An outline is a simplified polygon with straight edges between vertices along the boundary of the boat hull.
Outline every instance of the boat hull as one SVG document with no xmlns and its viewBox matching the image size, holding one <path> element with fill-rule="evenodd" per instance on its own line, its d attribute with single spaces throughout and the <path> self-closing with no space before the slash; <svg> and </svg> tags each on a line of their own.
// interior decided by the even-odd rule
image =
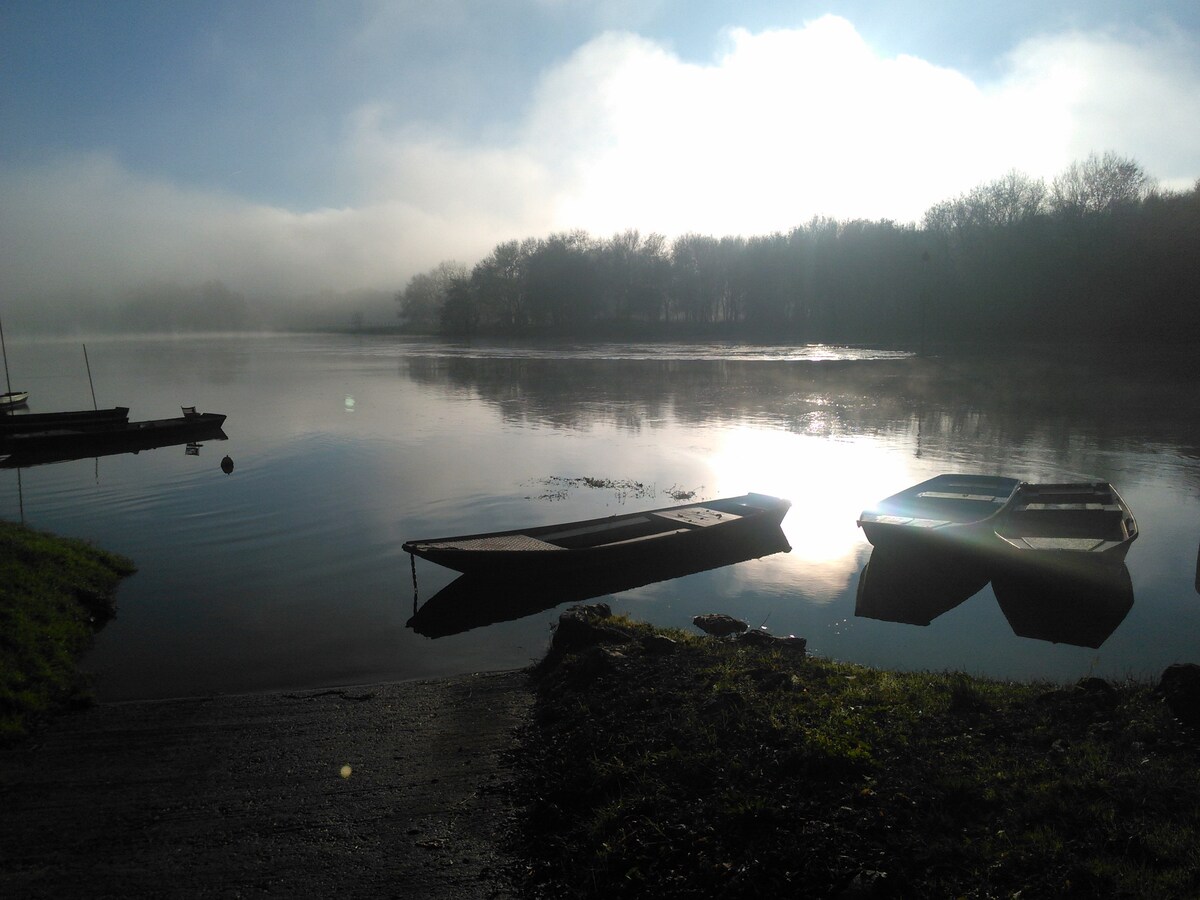
<svg viewBox="0 0 1200 900">
<path fill-rule="evenodd" d="M 11 435 L 61 429 L 88 430 L 98 430 L 127 422 L 129 410 L 125 406 L 98 410 L 91 410 L 17 414 L 0 417 L 0 442 Z"/>
<path fill-rule="evenodd" d="M 79 458 L 112 452 L 123 452 L 121 448 L 149 445 L 159 442 L 163 445 L 185 441 L 192 436 L 219 431 L 226 418 L 223 414 L 206 413 L 168 419 L 133 422 L 114 422 L 95 427 L 66 427 L 9 435 L 0 444 L 0 451 L 14 457 L 31 456 L 38 454 L 62 454 L 64 458 Z"/>
<path fill-rule="evenodd" d="M 534 568 L 550 572 L 621 565 L 641 565 L 700 557 L 717 549 L 726 542 L 762 529 L 777 528 L 790 506 L 790 501 L 759 494 L 742 496 L 584 521 L 499 532 L 410 541 L 402 546 L 406 552 L 463 573 Z"/>
<path fill-rule="evenodd" d="M 869 542 L 876 547 L 911 548 L 920 551 L 956 549 L 963 552 L 985 553 L 992 538 L 994 522 L 1004 511 L 1020 484 L 1018 480 L 1004 477 L 963 474 L 944 474 L 920 483 L 883 500 L 874 507 L 861 513 L 858 522 Z"/>
<path fill-rule="evenodd" d="M 0 394 L 0 409 L 7 409 L 25 406 L 29 396 L 28 392 L 5 392 Z"/>
</svg>

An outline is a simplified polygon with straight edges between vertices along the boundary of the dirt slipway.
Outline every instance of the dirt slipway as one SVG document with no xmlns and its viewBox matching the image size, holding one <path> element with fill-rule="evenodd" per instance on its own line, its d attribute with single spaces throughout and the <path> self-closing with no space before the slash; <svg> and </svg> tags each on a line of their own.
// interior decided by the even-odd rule
<svg viewBox="0 0 1200 900">
<path fill-rule="evenodd" d="M 510 897 L 502 839 L 516 824 L 509 787 L 516 732 L 530 714 L 532 691 L 525 672 L 507 672 L 329 690 L 109 704 L 60 718 L 31 744 L 0 752 L 0 897 L 399 897 L 455 900 Z"/>
</svg>

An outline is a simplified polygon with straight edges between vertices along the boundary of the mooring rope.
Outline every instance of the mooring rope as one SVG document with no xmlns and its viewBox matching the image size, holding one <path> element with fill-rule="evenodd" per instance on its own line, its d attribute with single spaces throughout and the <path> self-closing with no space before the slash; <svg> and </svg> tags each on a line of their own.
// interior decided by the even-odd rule
<svg viewBox="0 0 1200 900">
<path fill-rule="evenodd" d="M 415 561 L 415 555 L 409 552 L 410 559 L 413 590 L 413 614 L 416 616 L 418 604 L 418 596 L 417 579 Z"/>
</svg>

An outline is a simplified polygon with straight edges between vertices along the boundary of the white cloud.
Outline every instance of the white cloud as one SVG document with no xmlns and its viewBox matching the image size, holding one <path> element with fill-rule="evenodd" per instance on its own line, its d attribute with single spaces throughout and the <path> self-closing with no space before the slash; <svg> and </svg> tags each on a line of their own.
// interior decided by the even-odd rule
<svg viewBox="0 0 1200 900">
<path fill-rule="evenodd" d="M 869 46 L 848 21 L 830 15 L 794 30 L 730 31 L 723 52 L 706 66 L 685 62 L 656 42 L 626 33 L 603 33 L 544 73 L 526 111 L 505 140 L 473 147 L 432 127 L 393 121 L 386 106 L 366 105 L 349 115 L 339 174 L 351 173 L 365 202 L 339 209 L 289 210 L 143 177 L 101 153 L 0 172 L 0 290 L 7 299 L 96 288 L 110 291 L 151 279 L 191 282 L 214 278 L 250 295 L 401 287 L 411 275 L 451 258 L 473 263 L 500 241 L 579 227 L 603 236 L 619 230 L 757 234 L 791 227 L 816 215 L 917 220 L 928 207 L 1015 167 L 1048 178 L 1091 151 L 1113 150 L 1138 159 L 1151 174 L 1188 187 L 1200 173 L 1200 77 L 1196 44 L 1176 32 L 1124 38 L 1076 33 L 1030 39 L 1010 53 L 1002 79 L 981 86 L 955 71 L 909 56 L 885 57 Z"/>
<path fill-rule="evenodd" d="M 880 59 L 846 21 L 829 15 L 797 31 L 732 32 L 729 50 L 711 66 L 688 65 L 638 37 L 611 34 L 592 42 L 550 77 L 531 125 L 530 147 L 554 145 L 554 127 L 565 121 L 577 126 L 570 133 L 582 149 L 569 158 L 587 160 L 559 198 L 560 225 L 576 223 L 606 231 L 633 226 L 670 232 L 754 233 L 787 228 L 818 214 L 848 217 L 917 219 L 933 199 L 997 165 L 991 143 L 981 139 L 986 102 L 980 90 L 958 74 L 912 58 Z"/>
<path fill-rule="evenodd" d="M 1152 173 L 1190 183 L 1200 169 L 1200 79 L 1195 45 L 1176 35 L 1124 43 L 1107 36 L 1076 34 L 1032 40 L 1013 51 L 1006 77 L 992 85 L 977 85 L 959 73 L 909 56 L 885 57 L 871 49 L 848 21 L 828 15 L 800 29 L 731 33 L 729 50 L 709 67 L 686 64 L 644 39 L 609 34 L 590 43 L 549 76 L 530 124 L 529 147 L 560 146 L 579 169 L 557 198 L 559 226 L 580 225 L 604 232 L 632 226 L 669 232 L 756 233 L 791 227 L 815 215 L 918 220 L 929 206 L 1015 168 L 1050 179 L 1073 160 L 1108 149 L 1137 158 Z M 554 127 L 568 122 L 570 138 L 554 135 Z"/>
<path fill-rule="evenodd" d="M 1036 135 L 1041 135 L 1045 153 L 1054 155 L 1055 170 L 1094 151 L 1112 150 L 1135 158 L 1154 176 L 1175 187 L 1189 187 L 1200 174 L 1200 48 L 1195 40 L 1175 30 L 1158 35 L 1134 34 L 1119 38 L 1106 34 L 1072 33 L 1034 38 L 1019 45 L 1008 58 L 1009 76 L 997 87 L 998 102 L 1008 106 L 1013 124 L 1030 132 L 1029 146 L 1037 147 Z"/>
<path fill-rule="evenodd" d="M 1050 179 L 1073 160 L 1108 149 L 1136 157 L 1149 171 L 1188 186 L 1200 167 L 1200 83 L 1193 45 L 1178 33 L 1121 42 L 1109 36 L 1075 33 L 1029 40 L 1007 57 L 1004 78 L 978 85 L 960 73 L 910 56 L 886 57 L 873 50 L 847 20 L 827 15 L 798 29 L 730 32 L 725 51 L 708 66 L 685 62 L 658 43 L 622 31 L 599 35 L 543 75 L 515 141 L 489 147 L 470 147 L 408 127 L 390 128 L 385 109 L 365 108 L 353 128 L 354 164 L 375 192 L 456 218 L 469 210 L 513 238 L 578 227 L 603 235 L 630 227 L 667 232 L 760 233 L 791 227 L 816 215 L 917 221 L 929 206 L 1015 168 Z M 470 257 L 458 249 L 444 256 Z"/>
</svg>

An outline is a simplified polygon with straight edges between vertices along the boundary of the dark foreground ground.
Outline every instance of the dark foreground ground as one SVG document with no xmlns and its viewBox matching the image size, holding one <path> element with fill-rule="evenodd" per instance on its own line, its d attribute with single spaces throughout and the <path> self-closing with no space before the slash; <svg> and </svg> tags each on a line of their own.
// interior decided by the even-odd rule
<svg viewBox="0 0 1200 900">
<path fill-rule="evenodd" d="M 754 633 L 722 640 L 650 628 L 590 607 L 563 616 L 548 655 L 534 670 L 334 690 L 111 705 L 60 716 L 31 740 L 0 753 L 0 897 L 124 897 L 705 898 L 811 897 L 1200 898 L 1200 765 L 1194 703 L 1180 706 L 1178 690 L 1088 679 L 1069 686 L 995 682 L 954 673 L 896 673 L 810 658 L 801 642 Z"/>
<path fill-rule="evenodd" d="M 523 743 L 518 782 L 524 810 L 525 890 L 534 897 L 727 898 L 796 897 L 831 898 L 1183 898 L 1200 898 L 1200 747 L 1184 720 L 1200 724 L 1198 666 L 1170 667 L 1159 686 L 1087 678 L 1074 685 L 996 682 L 955 673 L 888 672 L 806 656 L 802 642 L 751 632 L 721 640 L 634 624 L 597 605 L 560 620 L 549 654 L 536 669 L 534 724 Z"/>
<path fill-rule="evenodd" d="M 0 898 L 69 897 L 214 896 L 480 898 L 512 896 L 500 848 L 516 826 L 511 794 L 514 731 L 527 717 L 533 700 L 526 673 L 502 673 L 334 690 L 106 705 L 62 717 L 29 744 L 0 752 Z"/>
</svg>

